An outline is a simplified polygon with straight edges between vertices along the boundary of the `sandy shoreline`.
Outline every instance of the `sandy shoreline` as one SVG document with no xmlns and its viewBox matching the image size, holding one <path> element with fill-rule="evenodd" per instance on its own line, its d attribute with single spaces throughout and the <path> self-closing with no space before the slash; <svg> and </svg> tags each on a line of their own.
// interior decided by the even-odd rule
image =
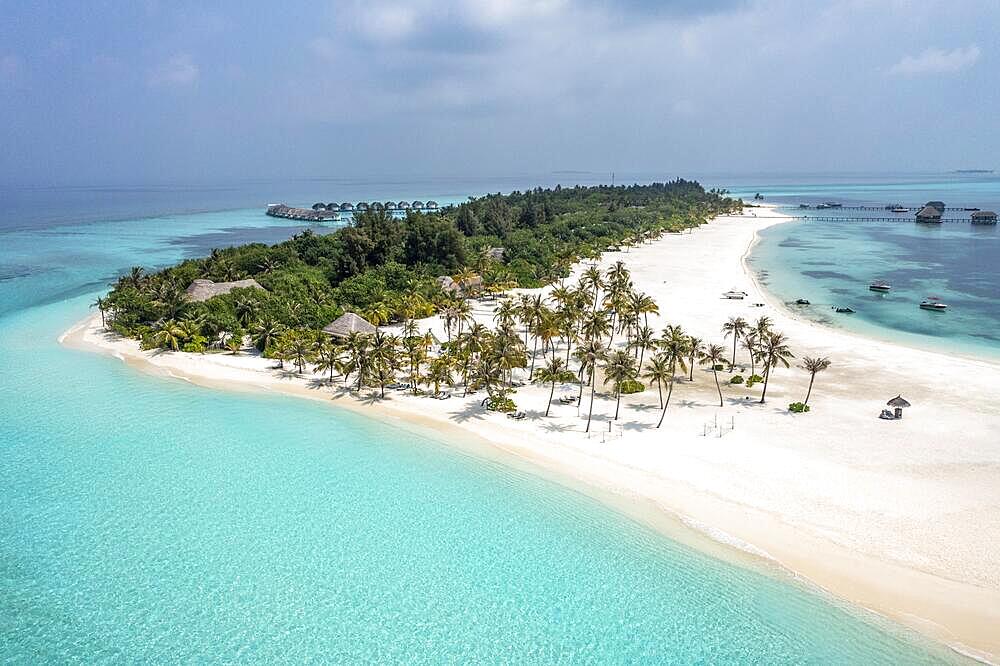
<svg viewBox="0 0 1000 666">
<path fill-rule="evenodd" d="M 990 401 L 997 388 L 999 364 L 920 350 L 871 339 L 795 317 L 763 292 L 744 263 L 759 230 L 786 218 L 759 208 L 760 217 L 721 218 L 689 234 L 679 234 L 600 259 L 603 267 L 621 258 L 630 268 L 637 288 L 653 296 L 666 316 L 649 320 L 654 329 L 673 322 L 709 342 L 723 342 L 719 328 L 728 316 L 769 316 L 790 339 L 796 357 L 828 355 L 835 365 L 817 378 L 809 414 L 793 416 L 784 407 L 803 397 L 809 376 L 798 368 L 776 370 L 765 406 L 741 399 L 749 390 L 724 387 L 727 405 L 720 409 L 710 371 L 696 370 L 694 383 L 679 383 L 662 429 L 654 429 L 658 413 L 655 387 L 624 402 L 621 426 L 608 433 L 611 398 L 598 398 L 591 437 L 585 437 L 576 406 L 552 405 L 552 418 L 542 418 L 548 388 L 525 386 L 513 397 L 530 418 L 520 423 L 480 410 L 478 396 L 440 401 L 392 393 L 383 404 L 362 403 L 354 395 L 273 369 L 273 362 L 259 357 L 141 352 L 136 342 L 104 334 L 97 314 L 77 324 L 59 339 L 68 346 L 112 355 L 143 370 L 216 388 L 272 391 L 329 402 L 446 438 L 473 454 L 521 461 L 525 468 L 571 484 L 680 539 L 720 555 L 721 547 L 684 530 L 684 523 L 763 554 L 842 599 L 884 615 L 962 651 L 1000 662 L 1000 480 L 1000 415 Z M 900 422 L 883 422 L 875 418 L 887 399 L 901 392 L 914 405 Z M 734 286 L 749 293 L 745 301 L 725 301 L 718 294 Z M 476 316 L 487 323 L 493 306 L 476 305 Z M 439 320 L 420 322 L 444 339 Z"/>
</svg>

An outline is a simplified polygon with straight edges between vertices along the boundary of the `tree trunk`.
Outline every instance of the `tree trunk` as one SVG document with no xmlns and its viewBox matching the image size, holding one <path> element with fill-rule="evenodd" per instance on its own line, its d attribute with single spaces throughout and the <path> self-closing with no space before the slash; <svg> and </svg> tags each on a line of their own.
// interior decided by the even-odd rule
<svg viewBox="0 0 1000 666">
<path fill-rule="evenodd" d="M 592 387 L 590 406 L 589 408 L 587 425 L 585 431 L 585 432 L 589 433 L 589 429 L 591 424 L 595 390 L 593 372 L 591 378 L 591 389 Z"/>
<path fill-rule="evenodd" d="M 663 407 L 662 384 L 660 380 L 657 380 L 658 393 L 659 399 L 659 405 L 662 410 Z"/>
<path fill-rule="evenodd" d="M 668 386 L 668 392 L 666 401 L 665 406 L 668 406 L 671 398 L 674 380 L 675 371 L 675 367 L 672 363 L 671 368 L 670 378 Z"/>
<path fill-rule="evenodd" d="M 723 407 L 724 405 L 723 399 L 717 373 L 713 364 L 713 373 L 715 380 L 716 385 L 720 400 L 720 407 Z"/>
<path fill-rule="evenodd" d="M 811 373 L 810 383 L 807 391 L 807 395 L 803 404 L 807 405 L 810 397 L 815 377 L 815 373 Z"/>
<path fill-rule="evenodd" d="M 550 395 L 545 414 L 548 418 L 554 394 L 555 381 L 553 381 L 551 385 Z"/>
<path fill-rule="evenodd" d="M 732 360 L 730 366 L 730 372 L 732 372 L 735 366 L 735 358 L 737 349 L 738 335 L 734 333 L 734 338 L 733 353 Z"/>
<path fill-rule="evenodd" d="M 767 368 L 766 366 L 764 377 L 764 385 L 762 390 L 762 394 L 761 398 L 759 402 L 764 405 L 765 399 L 769 378 L 771 364 L 770 363 L 770 359 L 768 359 Z"/>
<path fill-rule="evenodd" d="M 533 373 L 536 357 L 537 351 L 538 340 L 538 336 L 535 336 L 534 341 L 534 346 L 532 354 L 531 365 L 529 371 L 529 382 L 534 374 Z"/>
<path fill-rule="evenodd" d="M 620 387 L 616 391 L 616 408 L 615 415 L 613 420 L 617 420 L 619 415 L 620 404 L 621 396 Z"/>
</svg>

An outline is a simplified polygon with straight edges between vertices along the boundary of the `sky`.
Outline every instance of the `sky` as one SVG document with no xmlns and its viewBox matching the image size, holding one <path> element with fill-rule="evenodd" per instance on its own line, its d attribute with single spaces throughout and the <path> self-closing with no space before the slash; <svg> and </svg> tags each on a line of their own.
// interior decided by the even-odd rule
<svg viewBox="0 0 1000 666">
<path fill-rule="evenodd" d="M 536 173 L 566 170 L 673 173 L 923 171 L 1000 167 L 1000 3 L 996 0 L 562 0 L 262 1 L 0 1 L 0 182 L 31 184 L 150 183 L 431 174 L 436 176 Z"/>
</svg>

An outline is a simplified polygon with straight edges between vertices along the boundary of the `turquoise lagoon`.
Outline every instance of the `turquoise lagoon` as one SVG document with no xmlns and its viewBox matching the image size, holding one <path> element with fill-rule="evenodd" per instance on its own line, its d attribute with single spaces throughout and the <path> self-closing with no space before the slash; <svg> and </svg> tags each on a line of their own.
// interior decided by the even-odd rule
<svg viewBox="0 0 1000 666">
<path fill-rule="evenodd" d="M 9 663 L 120 662 L 301 662 L 308 658 L 344 662 L 386 662 L 915 664 L 962 662 L 960 656 L 863 612 L 842 605 L 780 573 L 728 564 L 681 545 L 568 488 L 453 448 L 440 440 L 316 402 L 210 390 L 138 372 L 113 359 L 62 348 L 57 336 L 82 316 L 109 279 L 132 264 L 163 265 L 216 244 L 288 234 L 292 227 L 252 209 L 0 231 L 0 391 L 3 408 L 0 436 L 0 659 Z"/>
<path fill-rule="evenodd" d="M 764 286 L 794 311 L 816 321 L 876 337 L 924 348 L 998 360 L 1000 349 L 1000 227 L 965 224 L 917 225 L 909 213 L 896 222 L 841 222 L 795 221 L 764 229 L 749 261 Z M 801 177 L 785 182 L 780 178 L 761 180 L 759 184 L 734 188 L 734 192 L 747 198 L 759 191 L 785 214 L 799 215 L 798 203 L 812 204 L 832 200 L 848 205 L 883 206 L 887 204 L 921 205 L 930 200 L 941 200 L 951 207 L 976 207 L 1000 211 L 1000 177 L 989 175 L 936 175 L 896 177 L 853 175 L 832 183 L 829 176 L 805 183 Z M 832 210 L 806 213 L 856 217 L 892 215 L 884 211 Z M 919 310 L 919 302 L 933 295 L 950 306 L 944 314 Z M 867 285 L 878 278 L 894 286 L 888 295 L 868 291 Z M 854 315 L 836 314 L 832 309 L 843 305 L 856 311 Z M 967 211 L 947 211 L 945 218 L 968 218 Z M 809 299 L 811 306 L 794 306 L 795 299 Z"/>
</svg>

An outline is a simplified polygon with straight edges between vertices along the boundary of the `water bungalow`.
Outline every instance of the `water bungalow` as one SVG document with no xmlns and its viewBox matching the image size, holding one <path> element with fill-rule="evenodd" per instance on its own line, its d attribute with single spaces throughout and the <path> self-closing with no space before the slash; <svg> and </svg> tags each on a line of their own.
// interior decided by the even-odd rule
<svg viewBox="0 0 1000 666">
<path fill-rule="evenodd" d="M 419 200 L 414 200 L 411 205 L 413 209 L 415 209 L 420 210 L 424 208 L 424 202 L 423 202 Z"/>
<path fill-rule="evenodd" d="M 432 200 L 426 202 L 426 208 L 430 210 L 435 210 L 439 207 L 437 202 Z"/>
<path fill-rule="evenodd" d="M 339 207 L 339 210 L 349 212 L 354 210 L 355 206 L 351 203 L 347 202 L 342 202 Z"/>
<path fill-rule="evenodd" d="M 347 312 L 335 320 L 322 329 L 323 332 L 334 337 L 341 338 L 347 337 L 352 333 L 357 333 L 367 335 L 376 333 L 376 327 L 366 320 L 353 312 Z"/>
<path fill-rule="evenodd" d="M 409 202 L 405 201 L 401 201 L 397 204 L 397 208 L 401 210 L 407 210 L 411 208 L 411 204 Z"/>
<path fill-rule="evenodd" d="M 990 211 L 981 211 L 976 211 L 971 214 L 971 223 L 978 225 L 993 225 L 997 224 L 998 217 L 996 212 Z"/>
<path fill-rule="evenodd" d="M 290 207 L 284 204 L 268 204 L 266 214 L 270 216 L 296 220 L 314 222 L 329 221 L 338 219 L 338 213 L 334 211 L 328 211 L 325 204 L 318 203 L 311 209 Z"/>
<path fill-rule="evenodd" d="M 915 220 L 918 223 L 941 223 L 942 219 L 942 210 L 930 205 L 929 204 L 916 213 Z M 937 202 L 929 202 L 932 203 L 939 203 Z"/>
<path fill-rule="evenodd" d="M 930 207 L 935 209 L 939 211 L 939 213 L 943 214 L 945 210 L 945 203 L 941 201 L 930 201 L 925 204 L 926 207 Z"/>
<path fill-rule="evenodd" d="M 263 290 L 263 287 L 253 279 L 247 279 L 229 282 L 225 282 L 217 283 L 208 279 L 195 279 L 185 291 L 185 295 L 188 300 L 192 302 L 202 302 L 219 295 L 227 294 L 234 289 L 241 288 L 251 288 Z"/>
<path fill-rule="evenodd" d="M 366 202 L 360 202 L 356 205 L 355 209 L 358 211 L 368 211 L 369 209 L 369 204 Z"/>
</svg>

